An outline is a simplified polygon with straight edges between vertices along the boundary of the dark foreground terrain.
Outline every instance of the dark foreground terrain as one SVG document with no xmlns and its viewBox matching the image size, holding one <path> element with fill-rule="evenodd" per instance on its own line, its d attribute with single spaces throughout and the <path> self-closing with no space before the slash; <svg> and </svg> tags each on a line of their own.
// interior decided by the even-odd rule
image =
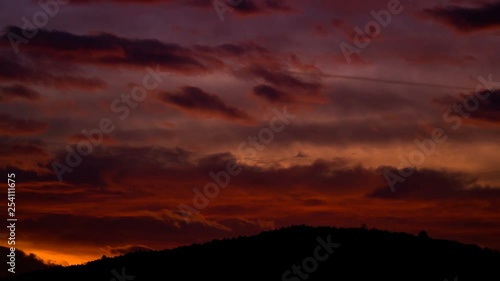
<svg viewBox="0 0 500 281">
<path fill-rule="evenodd" d="M 273 231 L 265 232 L 255 236 L 220 240 L 168 250 L 133 253 L 114 258 L 105 258 L 79 266 L 60 267 L 28 273 L 2 280 L 20 281 L 25 280 L 50 280 L 73 281 L 77 280 L 130 281 L 150 280 L 167 281 L 188 280 L 192 281 L 205 280 L 224 281 L 253 280 L 288 280 L 292 281 L 307 280 L 362 280 L 435 281 L 500 280 L 500 252 L 450 241 L 430 239 L 423 233 L 417 236 L 408 234 L 364 229 L 342 229 L 327 227 L 294 226 Z"/>
</svg>

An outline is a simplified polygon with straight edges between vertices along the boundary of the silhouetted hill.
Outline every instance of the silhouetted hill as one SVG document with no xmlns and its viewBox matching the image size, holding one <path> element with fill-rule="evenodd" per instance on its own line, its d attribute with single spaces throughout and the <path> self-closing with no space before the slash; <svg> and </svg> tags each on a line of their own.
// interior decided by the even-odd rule
<svg viewBox="0 0 500 281">
<path fill-rule="evenodd" d="M 52 265 L 48 265 L 34 255 L 32 254 L 28 254 L 23 251 L 19 249 L 16 249 L 15 256 L 16 260 L 16 264 L 21 265 L 20 267 L 16 267 L 16 273 L 21 273 L 30 272 L 34 271 L 49 268 L 54 266 Z M 0 256 L 5 257 L 10 254 L 10 248 L 5 247 L 0 245 Z M 5 269 L 0 272 L 0 278 L 8 277 L 13 274 L 9 272 Z"/>
<path fill-rule="evenodd" d="M 169 250 L 132 253 L 120 257 L 103 259 L 91 262 L 83 266 L 62 267 L 29 273 L 8 280 L 93 281 L 97 280 L 110 281 L 173 280 L 212 280 L 223 281 L 260 280 L 355 280 L 442 281 L 446 279 L 463 281 L 500 280 L 500 252 L 450 241 L 430 239 L 423 232 L 420 236 L 376 230 L 358 229 L 343 229 L 323 227 L 294 226 L 273 231 L 265 232 L 255 236 L 216 240 L 201 245 L 197 244 Z M 292 273 L 293 265 L 299 265 L 301 273 Z M 291 270 L 285 278 L 283 276 L 287 270 Z M 310 273 L 305 272 L 304 265 L 309 269 Z"/>
</svg>

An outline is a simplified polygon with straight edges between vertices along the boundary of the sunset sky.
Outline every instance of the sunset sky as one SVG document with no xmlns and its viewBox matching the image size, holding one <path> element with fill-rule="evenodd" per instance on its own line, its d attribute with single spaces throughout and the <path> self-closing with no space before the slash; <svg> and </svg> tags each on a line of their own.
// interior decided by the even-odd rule
<svg viewBox="0 0 500 281">
<path fill-rule="evenodd" d="M 67 265 L 130 252 L 135 249 L 163 249 L 221 238 L 252 234 L 294 224 L 323 225 L 375 228 L 413 233 L 425 229 L 430 236 L 500 249 L 500 89 L 500 5 L 499 1 L 373 0 L 332 1 L 322 0 L 245 0 L 224 12 L 224 4 L 205 0 L 106 0 L 41 1 L 54 3 L 47 12 L 35 0 L 0 1 L 0 152 L 0 176 L 16 173 L 18 226 L 16 247 L 51 262 Z M 194 207 L 193 197 L 214 179 L 209 174 L 226 171 L 228 163 L 242 170 L 201 209 L 187 220 L 179 205 Z M 92 150 L 75 168 L 67 166 L 68 151 L 86 150 L 78 143 L 90 143 L 84 133 L 103 128 L 115 128 L 90 146 Z M 408 165 L 417 169 L 391 190 L 386 176 L 404 174 Z M 411 163 L 410 158 L 423 155 L 417 143 L 424 143 L 433 148 L 419 163 Z M 360 42 L 356 29 L 373 33 L 369 41 Z M 374 15 L 382 15 L 385 25 L 373 24 Z M 30 25 L 34 21 L 42 23 L 35 32 Z M 56 175 L 63 165 L 72 170 Z M 428 141 L 439 134 L 440 143 Z M 295 118 L 283 119 L 287 113 Z"/>
</svg>

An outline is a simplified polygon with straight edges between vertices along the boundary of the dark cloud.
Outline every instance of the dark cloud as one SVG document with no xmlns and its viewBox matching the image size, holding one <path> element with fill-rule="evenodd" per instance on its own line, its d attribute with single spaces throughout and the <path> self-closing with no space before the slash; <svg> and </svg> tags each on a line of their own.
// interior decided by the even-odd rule
<svg viewBox="0 0 500 281">
<path fill-rule="evenodd" d="M 184 72 L 205 72 L 209 70 L 199 61 L 195 59 L 195 55 L 188 49 L 175 44 L 171 44 L 163 43 L 157 40 L 149 39 L 128 39 L 105 33 L 94 35 L 76 35 L 71 33 L 59 31 L 51 31 L 40 29 L 35 37 L 27 44 L 20 46 L 21 51 L 37 53 L 43 52 L 45 56 L 49 56 L 55 59 L 66 62 L 75 62 L 89 64 L 112 65 L 147 66 L 154 66 L 159 64 L 170 70 L 174 70 Z M 10 43 L 5 34 L 0 40 L 0 44 L 6 47 L 10 47 Z M 22 34 L 22 30 L 17 27 L 9 27 L 7 31 L 17 34 Z"/>
<path fill-rule="evenodd" d="M 247 166 L 243 167 L 244 173 L 233 180 L 232 184 L 251 190 L 267 190 L 277 195 L 283 192 L 290 194 L 307 190 L 319 192 L 323 194 L 338 194 L 356 193 L 362 190 L 368 190 L 376 186 L 381 182 L 382 178 L 369 169 L 365 168 L 360 165 L 345 165 L 342 161 L 317 159 L 313 163 L 306 165 L 294 165 L 287 168 L 260 168 L 252 166 Z"/>
<path fill-rule="evenodd" d="M 293 55 L 289 57 L 282 57 L 281 59 L 271 56 L 263 60 L 248 58 L 248 60 L 244 60 L 244 65 L 249 65 L 244 67 L 236 66 L 231 70 L 236 77 L 253 82 L 257 82 L 253 89 L 253 95 L 263 98 L 270 102 L 290 103 L 306 105 L 322 103 L 327 102 L 322 92 L 323 86 L 320 80 L 320 74 L 315 70 L 313 71 L 303 64 Z M 290 71 L 292 67 L 308 69 L 307 75 L 301 75 L 299 71 Z"/>
<path fill-rule="evenodd" d="M 404 174 L 404 170 L 400 171 L 392 167 L 380 167 L 376 170 L 351 163 L 344 159 L 335 159 L 329 160 L 317 159 L 311 163 L 304 165 L 292 165 L 288 167 L 259 167 L 238 163 L 243 172 L 237 176 L 231 178 L 231 188 L 274 196 L 285 193 L 291 196 L 305 192 L 311 196 L 315 194 L 331 195 L 354 194 L 368 194 L 366 198 L 422 200 L 479 200 L 492 203 L 500 201 L 500 189 L 495 187 L 480 185 L 476 175 L 445 170 L 417 169 L 401 183 L 397 183 L 393 193 L 388 186 L 384 174 L 390 172 L 394 175 Z M 113 196 L 120 195 L 126 201 L 140 194 L 144 195 L 176 194 L 181 202 L 184 195 L 189 200 L 192 187 L 201 187 L 212 180 L 207 176 L 211 172 L 225 171 L 227 163 L 231 161 L 238 162 L 231 153 L 220 153 L 194 157 L 194 154 L 180 148 L 138 147 L 110 147 L 94 152 L 91 156 L 84 158 L 82 163 L 70 174 L 65 174 L 63 178 L 66 184 L 71 184 L 80 191 L 88 190 L 84 193 L 78 192 L 71 196 L 57 188 L 49 188 L 49 182 L 43 193 L 36 192 L 32 194 L 25 192 L 22 196 L 34 204 L 61 197 L 74 203 L 83 203 L 92 201 L 94 196 L 90 190 L 100 187 L 106 187 L 99 192 L 104 195 Z M 15 171 L 27 182 L 37 176 L 35 173 Z M 135 190 L 135 181 L 141 182 L 142 178 L 147 178 L 150 187 L 143 186 L 140 190 Z M 38 176 L 40 180 L 49 180 L 50 176 Z M 158 183 L 163 188 L 155 187 Z M 170 187 L 164 190 L 165 184 Z M 300 196 L 296 199 L 306 199 Z M 65 190 L 72 189 L 66 186 Z"/>
<path fill-rule="evenodd" d="M 288 103 L 292 101 L 291 97 L 287 94 L 271 86 L 260 84 L 262 85 L 255 86 L 253 89 L 253 94 L 258 97 L 266 100 L 270 102 L 277 102 Z"/>
<path fill-rule="evenodd" d="M 304 65 L 296 55 L 286 55 L 274 53 L 254 42 L 226 43 L 213 46 L 196 44 L 192 47 L 171 43 L 167 43 L 154 39 L 140 39 L 126 38 L 107 33 L 101 33 L 89 35 L 81 35 L 60 31 L 52 31 L 40 29 L 35 37 L 30 40 L 28 44 L 23 44 L 19 46 L 23 54 L 28 54 L 27 59 L 37 62 L 43 59 L 48 59 L 63 64 L 73 63 L 78 66 L 87 64 L 112 67 L 123 66 L 134 67 L 161 66 L 162 70 L 176 72 L 184 75 L 199 74 L 207 74 L 211 72 L 224 70 L 245 78 L 261 79 L 278 87 L 285 87 L 299 91 L 307 91 L 310 96 L 322 87 L 317 81 L 307 81 L 289 73 L 287 65 L 292 64 L 297 68 L 310 68 L 312 65 Z M 49 74 L 29 68 L 24 64 L 3 58 L 0 61 L 9 67 L 0 72 L 0 80 L 14 80 L 21 81 L 21 75 L 31 81 L 48 84 L 52 81 L 61 82 L 73 82 L 69 76 Z M 4 36 L 0 37 L 0 46 L 10 49 L 11 45 L 7 37 L 8 33 L 22 34 L 23 30 L 14 26 L 9 26 Z M 80 78 L 82 84 L 97 83 L 98 81 Z M 242 65 L 250 65 L 242 70 L 237 70 Z M 39 56 L 42 51 L 44 56 Z"/>
<path fill-rule="evenodd" d="M 447 106 L 452 109 L 456 105 L 461 106 L 468 117 L 474 120 L 490 123 L 500 123 L 500 90 L 497 89 L 493 91 L 485 90 L 475 94 L 463 94 L 457 97 L 450 96 L 446 96 L 432 100 L 438 104 Z M 460 116 L 458 112 L 452 113 L 457 116 Z M 474 110 L 467 110 L 472 109 Z"/>
<path fill-rule="evenodd" d="M 396 183 L 394 192 L 392 192 L 388 185 L 378 188 L 368 195 L 368 197 L 390 199 L 421 200 L 472 200 L 474 199 L 495 202 L 500 201 L 500 189 L 488 186 L 480 186 L 478 183 L 478 178 L 472 175 L 460 172 L 453 172 L 445 170 L 419 169 L 412 167 L 414 171 L 410 176 L 404 177 L 404 181 Z M 406 174 L 409 170 L 401 170 L 391 167 L 380 167 L 378 170 L 381 175 L 385 174 L 393 179 L 397 176 Z"/>
<path fill-rule="evenodd" d="M 232 59 L 239 65 L 246 61 L 250 62 L 258 60 L 277 60 L 266 48 L 252 42 L 232 43 L 226 43 L 214 46 L 209 46 L 197 44 L 190 48 L 171 43 L 166 43 L 153 39 L 133 39 L 120 37 L 109 33 L 102 33 L 90 35 L 79 35 L 61 31 L 52 31 L 40 29 L 35 37 L 27 44 L 20 45 L 21 51 L 31 54 L 31 59 L 38 60 L 40 51 L 44 53 L 44 58 L 49 57 L 54 60 L 67 64 L 69 62 L 81 64 L 90 64 L 106 66 L 127 66 L 140 67 L 160 65 L 166 70 L 184 74 L 192 74 L 207 73 L 217 70 L 227 68 L 226 61 Z M 19 77 L 21 72 L 37 81 L 50 78 L 50 74 L 40 77 L 43 73 L 32 70 L 19 63 L 3 59 L 2 63 L 10 67 L 4 69 L 4 73 L 0 72 L 0 81 L 3 75 L 7 79 L 13 79 Z M 317 85 L 306 83 L 290 76 L 282 75 L 274 75 L 270 72 L 264 72 L 265 66 L 260 67 L 264 70 L 254 69 L 257 75 L 263 75 L 266 79 L 278 84 L 291 83 L 290 87 L 297 86 L 301 89 L 308 88 L 317 88 Z M 9 26 L 4 37 L 0 37 L 0 46 L 12 48 L 6 34 L 10 32 L 17 34 L 22 34 L 23 30 L 14 26 Z"/>
<path fill-rule="evenodd" d="M 12 116 L 8 114 L 0 114 L 0 136 L 12 136 L 35 135 L 40 134 L 46 130 L 48 126 L 47 123 L 26 118 L 19 118 Z"/>
<path fill-rule="evenodd" d="M 1 172 L 5 174 L 14 173 L 16 174 L 16 176 L 23 179 L 23 182 L 42 182 L 48 180 L 48 178 L 42 176 L 33 171 L 29 170 L 26 170 L 12 166 L 8 165 L 2 165 L 0 171 Z M 12 153 L 17 157 L 24 156 L 33 155 L 33 153 L 30 153 L 29 148 L 24 151 L 20 153 L 16 152 Z M 2 153 L 6 152 L 9 148 L 1 150 L 0 151 Z M 1 163 L 6 163 L 3 158 Z M 23 155 L 22 153 L 27 153 Z"/>
<path fill-rule="evenodd" d="M 265 0 L 265 4 L 268 5 L 266 6 L 275 10 L 289 10 L 291 9 L 287 2 L 289 1 L 281 0 Z"/>
<path fill-rule="evenodd" d="M 9 142 L 5 141 L 1 141 L 2 146 L 0 150 L 2 152 L 2 156 L 6 156 L 10 155 L 14 156 L 16 155 L 20 157 L 28 156 L 29 155 L 35 157 L 39 155 L 44 156 L 48 155 L 46 151 L 44 150 L 42 146 L 36 144 L 23 142 L 18 140 L 14 141 Z"/>
<path fill-rule="evenodd" d="M 175 93 L 163 93 L 160 97 L 161 100 L 167 103 L 175 106 L 187 112 L 194 114 L 201 114 L 212 117 L 216 116 L 232 120 L 251 120 L 247 113 L 235 107 L 226 104 L 221 98 L 214 94 L 207 93 L 197 87 L 185 86 L 180 89 Z"/>
<path fill-rule="evenodd" d="M 293 11 L 293 10 L 286 0 L 222 0 L 221 2 L 226 4 L 230 7 L 234 9 L 235 12 L 241 15 L 253 15 L 264 14 L 270 12 L 289 12 Z M 184 1 L 189 4 L 195 6 L 207 8 L 212 8 L 213 4 L 213 1 L 197 0 Z"/>
<path fill-rule="evenodd" d="M 36 101 L 40 99 L 42 95 L 38 92 L 34 90 L 19 84 L 12 84 L 14 85 L 6 86 L 0 86 L 0 102 L 4 102 L 9 101 L 13 99 L 24 99 L 30 101 Z"/>
<path fill-rule="evenodd" d="M 69 89 L 73 88 L 91 90 L 101 89 L 106 87 L 106 83 L 102 80 L 98 78 L 88 78 L 64 74 L 58 75 L 48 72 L 44 70 L 36 69 L 30 66 L 22 64 L 19 60 L 13 60 L 9 58 L 0 56 L 0 65 L 3 65 L 0 69 L 0 81 L 29 83 L 61 89 Z"/>
<path fill-rule="evenodd" d="M 175 173 L 179 167 L 189 166 L 189 160 L 191 153 L 181 148 L 166 148 L 150 146 L 137 147 L 117 146 L 111 147 L 95 147 L 91 155 L 83 157 L 81 163 L 72 172 L 63 174 L 63 178 L 65 182 L 76 184 L 88 184 L 98 188 L 104 187 L 112 183 L 121 183 L 124 175 L 130 174 L 134 171 L 148 171 L 153 174 L 159 171 L 163 171 L 168 167 L 172 173 Z M 58 152 L 54 160 L 62 164 L 66 164 L 66 158 L 69 152 L 65 149 Z M 70 147 L 76 152 L 77 146 L 71 145 Z M 56 180 L 55 174 L 53 180 Z"/>
<path fill-rule="evenodd" d="M 500 90 L 493 91 L 484 91 L 480 94 L 485 96 L 488 95 L 488 98 L 482 101 L 480 100 L 478 109 L 470 112 L 472 119 L 478 119 L 483 121 L 496 123 L 500 123 Z M 466 96 L 460 103 L 464 104 L 470 96 Z"/>
<path fill-rule="evenodd" d="M 17 137 L 0 137 L 0 168 L 7 168 L 11 169 L 11 172 L 17 172 L 23 175 L 23 179 L 27 181 L 31 181 L 44 180 L 38 173 L 47 173 L 48 169 L 44 165 L 52 158 L 45 145 L 36 141 L 23 139 L 23 137 L 15 136 Z M 5 173 L 10 173 L 8 169 Z"/>
<path fill-rule="evenodd" d="M 220 3 L 225 4 L 236 12 L 241 15 L 254 15 L 267 13 L 272 11 L 291 12 L 292 9 L 285 0 L 221 0 Z M 198 0 L 126 0 L 105 0 L 108 2 L 144 5 L 172 4 L 207 9 L 213 9 L 214 3 L 216 1 Z M 91 0 L 76 0 L 71 3 L 80 4 L 99 3 L 103 1 Z"/>
<path fill-rule="evenodd" d="M 113 146 L 96 149 L 92 154 L 83 158 L 81 164 L 76 167 L 73 172 L 63 174 L 64 183 L 85 186 L 93 190 L 97 188 L 110 191 L 118 186 L 120 190 L 130 192 L 133 185 L 131 181 L 134 177 L 147 177 L 149 182 L 162 182 L 170 186 L 169 192 L 183 192 L 183 186 L 200 185 L 208 181 L 207 175 L 212 171 L 222 171 L 226 170 L 227 163 L 231 161 L 238 162 L 230 152 L 196 156 L 192 153 L 180 148 L 140 147 Z M 238 176 L 231 179 L 231 183 L 241 188 L 253 190 L 266 190 L 274 192 L 281 192 L 285 190 L 298 190 L 309 189 L 334 193 L 338 192 L 342 193 L 354 190 L 374 188 L 382 183 L 383 178 L 372 171 L 359 165 L 351 165 L 345 161 L 337 159 L 331 160 L 323 160 L 319 159 L 308 165 L 291 166 L 287 168 L 264 168 L 239 164 L 245 172 Z M 63 164 L 66 156 L 66 151 L 61 151 L 55 160 Z M 43 176 L 40 180 L 58 180 L 55 176 Z M 151 192 L 143 188 L 141 192 Z M 33 174 L 26 179 L 33 178 Z"/>
<path fill-rule="evenodd" d="M 233 8 L 238 12 L 242 14 L 254 14 L 260 11 L 260 10 L 255 3 L 256 1 L 244 1 L 239 0 L 241 1 L 232 1 L 235 2 L 239 2 L 239 4 L 237 5 L 232 5 Z M 226 3 L 231 3 L 228 1 L 226 1 Z"/>
<path fill-rule="evenodd" d="M 496 28 L 500 27 L 500 2 L 493 3 L 487 3 L 480 7 L 472 7 L 450 6 L 423 10 L 425 15 L 429 16 L 438 21 L 446 24 L 461 32 L 472 32 L 478 30 L 490 28 Z"/>
</svg>

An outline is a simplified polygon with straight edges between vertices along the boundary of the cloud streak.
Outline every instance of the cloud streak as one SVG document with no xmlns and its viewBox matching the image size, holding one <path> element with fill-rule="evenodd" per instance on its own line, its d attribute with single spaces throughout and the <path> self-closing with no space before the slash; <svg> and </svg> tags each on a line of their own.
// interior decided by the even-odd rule
<svg viewBox="0 0 500 281">
<path fill-rule="evenodd" d="M 497 17 L 500 12 L 500 3 L 497 2 L 493 3 L 488 3 L 478 7 L 449 6 L 429 9 L 424 10 L 424 15 L 428 16 L 437 21 L 445 24 L 460 32 L 468 33 L 486 29 L 500 28 L 500 19 Z"/>
<path fill-rule="evenodd" d="M 251 119 L 246 112 L 225 103 L 221 98 L 214 94 L 207 93 L 199 88 L 190 86 L 181 87 L 177 92 L 169 93 L 168 92 L 161 94 L 160 99 L 167 104 L 172 105 L 184 111 L 194 115 L 204 115 L 210 117 L 218 117 L 230 120 L 237 120 L 250 121 Z"/>
</svg>

